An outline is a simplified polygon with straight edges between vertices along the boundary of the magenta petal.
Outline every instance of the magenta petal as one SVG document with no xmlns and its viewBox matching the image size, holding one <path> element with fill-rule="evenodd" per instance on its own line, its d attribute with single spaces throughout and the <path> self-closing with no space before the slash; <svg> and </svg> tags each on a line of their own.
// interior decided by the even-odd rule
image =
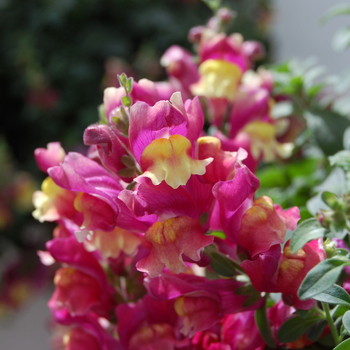
<svg viewBox="0 0 350 350">
<path fill-rule="evenodd" d="M 50 167 L 57 166 L 63 161 L 65 156 L 65 152 L 61 146 L 62 145 L 58 142 L 52 142 L 47 145 L 47 149 L 43 148 L 38 148 L 34 151 L 35 159 L 39 168 L 44 172 L 47 172 Z"/>
<path fill-rule="evenodd" d="M 117 131 L 106 125 L 92 125 L 87 128 L 84 133 L 84 143 L 87 145 L 95 145 L 98 153 L 103 165 L 108 169 L 114 173 L 117 174 L 119 170 L 126 168 L 126 166 L 122 163 L 121 158 L 123 155 L 127 155 L 125 148 L 122 143 L 122 140 L 117 136 Z M 126 180 L 130 182 L 130 179 L 123 179 Z"/>
<path fill-rule="evenodd" d="M 245 260 L 241 263 L 241 267 L 243 268 L 250 278 L 253 285 L 256 290 L 263 292 L 277 292 L 277 279 L 279 263 L 279 259 L 281 254 L 281 249 L 279 244 L 271 247 L 268 252 L 262 253 L 257 256 L 254 260 Z"/>
<path fill-rule="evenodd" d="M 190 140 L 192 144 L 200 137 L 204 124 L 204 116 L 202 108 L 198 97 L 197 96 L 192 100 L 187 100 L 184 105 L 187 113 L 189 123 L 186 137 Z"/>
<path fill-rule="evenodd" d="M 94 161 L 78 153 L 70 152 L 66 157 L 63 163 L 59 166 L 53 167 L 49 169 L 49 174 L 56 184 L 63 188 L 73 191 L 83 192 L 91 194 L 95 194 L 105 198 L 116 197 L 123 188 L 119 183 L 117 179 L 115 178 L 106 170 L 100 165 Z"/>
<path fill-rule="evenodd" d="M 233 179 L 229 181 L 219 182 L 213 186 L 213 193 L 220 206 L 220 215 L 221 225 L 225 233 L 234 243 L 238 243 L 238 239 L 237 235 L 240 227 L 240 221 L 245 212 L 252 204 L 252 199 L 256 190 L 259 188 L 259 181 L 253 173 L 245 166 L 238 169 Z"/>
<path fill-rule="evenodd" d="M 233 106 L 230 117 L 230 123 L 231 127 L 230 134 L 230 138 L 233 139 L 242 128 L 251 121 L 263 118 L 269 110 L 269 100 L 270 96 L 268 90 L 262 88 L 258 88 L 252 89 L 253 88 L 242 87 L 240 91 L 237 94 Z"/>
<path fill-rule="evenodd" d="M 187 132 L 187 116 L 182 113 L 168 101 L 159 101 L 152 107 L 143 102 L 137 102 L 131 107 L 129 132 L 131 148 L 136 159 L 139 163 L 142 154 L 144 150 L 153 140 L 175 134 L 186 136 Z"/>
</svg>

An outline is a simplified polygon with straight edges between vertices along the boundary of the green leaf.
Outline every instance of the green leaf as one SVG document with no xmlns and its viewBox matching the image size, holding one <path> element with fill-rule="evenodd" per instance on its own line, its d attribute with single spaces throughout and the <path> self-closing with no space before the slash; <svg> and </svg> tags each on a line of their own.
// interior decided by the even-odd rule
<svg viewBox="0 0 350 350">
<path fill-rule="evenodd" d="M 271 116 L 276 119 L 289 116 L 293 113 L 293 105 L 291 101 L 283 101 L 276 103 L 273 107 L 271 111 Z"/>
<path fill-rule="evenodd" d="M 327 230 L 321 226 L 319 222 L 315 218 L 311 218 L 304 221 L 298 226 L 294 232 L 290 242 L 290 247 L 292 254 L 296 253 L 300 249 L 307 243 L 312 240 L 323 237 Z"/>
<path fill-rule="evenodd" d="M 302 318 L 305 319 L 308 317 L 309 313 L 310 310 L 306 310 L 296 309 L 297 314 Z"/>
<path fill-rule="evenodd" d="M 217 250 L 212 246 L 208 246 L 205 250 L 210 259 L 210 266 L 214 272 L 215 272 L 219 275 L 225 277 L 232 277 L 237 274 L 236 270 L 243 271 L 241 267 L 235 262 Z"/>
<path fill-rule="evenodd" d="M 346 170 L 350 170 L 350 151 L 348 150 L 343 150 L 329 157 L 330 165 L 332 166 L 336 165 L 341 167 L 345 169 Z"/>
<path fill-rule="evenodd" d="M 350 346 L 350 338 L 346 340 L 341 343 L 334 348 L 333 350 L 349 350 Z"/>
<path fill-rule="evenodd" d="M 346 4 L 339 4 L 331 8 L 322 16 L 321 21 L 324 23 L 337 16 L 342 15 L 350 15 L 350 6 Z"/>
<path fill-rule="evenodd" d="M 333 193 L 328 191 L 324 191 L 321 195 L 321 197 L 324 203 L 330 207 L 330 208 L 335 209 L 335 208 L 338 204 L 339 200 L 339 197 Z"/>
<path fill-rule="evenodd" d="M 121 98 L 121 100 L 124 106 L 129 107 L 132 105 L 132 100 L 129 96 L 125 96 Z"/>
<path fill-rule="evenodd" d="M 343 316 L 343 323 L 344 327 L 349 334 L 350 332 L 350 311 L 347 311 Z"/>
<path fill-rule="evenodd" d="M 120 85 L 125 88 L 127 83 L 127 77 L 125 73 L 120 74 L 122 75 L 117 75 Z"/>
<path fill-rule="evenodd" d="M 343 137 L 343 146 L 345 150 L 350 150 L 350 127 L 348 127 L 345 131 Z"/>
<path fill-rule="evenodd" d="M 345 27 L 337 31 L 333 38 L 332 42 L 332 46 L 334 50 L 338 53 L 341 53 L 345 51 L 350 45 L 350 27 Z"/>
<path fill-rule="evenodd" d="M 305 113 L 305 117 L 307 121 L 308 128 L 312 130 L 314 136 L 319 146 L 326 155 L 332 155 L 338 151 L 343 150 L 343 144 L 342 139 L 344 130 L 350 126 L 350 120 L 336 113 L 331 111 L 314 108 Z"/>
<path fill-rule="evenodd" d="M 337 259 L 331 258 L 333 259 L 327 259 L 321 262 L 308 272 L 305 278 L 301 284 L 298 291 L 298 295 L 301 300 L 305 300 L 313 297 L 325 291 L 331 287 L 337 280 L 344 266 L 348 264 L 343 260 Z"/>
<path fill-rule="evenodd" d="M 257 291 L 255 289 L 245 301 L 244 300 L 243 307 L 248 307 L 254 304 L 261 298 L 261 293 Z"/>
<path fill-rule="evenodd" d="M 320 320 L 311 326 L 306 332 L 306 337 L 312 341 L 317 341 L 322 334 L 325 328 L 328 324 L 327 320 Z"/>
<path fill-rule="evenodd" d="M 235 294 L 238 295 L 248 295 L 254 292 L 255 290 L 252 284 L 248 283 L 236 289 Z"/>
<path fill-rule="evenodd" d="M 212 236 L 214 236 L 219 238 L 222 239 L 226 239 L 226 236 L 224 232 L 222 231 L 212 231 L 214 232 L 209 232 L 205 235 Z"/>
<path fill-rule="evenodd" d="M 218 10 L 221 4 L 221 0 L 202 0 L 210 9 L 214 11 Z"/>
<path fill-rule="evenodd" d="M 332 311 L 331 309 L 331 314 L 333 319 L 337 319 L 338 317 L 342 316 L 348 311 L 348 307 L 344 305 L 337 305 Z"/>
<path fill-rule="evenodd" d="M 277 335 L 279 342 L 284 343 L 292 342 L 296 340 L 302 336 L 307 330 L 309 328 L 315 323 L 319 321 L 323 320 L 323 318 L 319 316 L 313 316 L 309 318 L 304 319 L 299 316 L 296 316 L 291 318 L 284 323 L 283 323 L 278 332 Z"/>
<path fill-rule="evenodd" d="M 266 307 L 265 305 L 259 309 L 256 310 L 255 315 L 256 324 L 257 324 L 259 331 L 265 342 L 270 348 L 276 348 L 276 345 L 272 335 L 271 329 L 269 323 L 266 312 Z"/>
<path fill-rule="evenodd" d="M 132 90 L 133 86 L 133 78 L 131 77 L 132 78 L 128 78 L 126 85 L 126 90 L 127 94 L 130 94 Z"/>
<path fill-rule="evenodd" d="M 334 284 L 334 285 L 325 291 L 321 293 L 314 296 L 313 299 L 331 304 L 344 305 L 350 307 L 350 297 L 349 295 L 343 288 L 336 284 Z"/>
</svg>

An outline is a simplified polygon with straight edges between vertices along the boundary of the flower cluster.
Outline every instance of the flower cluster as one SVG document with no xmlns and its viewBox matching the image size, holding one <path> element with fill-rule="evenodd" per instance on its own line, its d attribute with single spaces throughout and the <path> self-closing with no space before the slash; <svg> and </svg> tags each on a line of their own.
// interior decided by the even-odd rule
<svg viewBox="0 0 350 350">
<path fill-rule="evenodd" d="M 287 230 L 294 230 L 300 217 L 298 207 L 284 210 L 267 197 L 254 198 L 260 183 L 254 172 L 259 162 L 289 157 L 293 147 L 289 134 L 293 125 L 291 118 L 272 119 L 271 109 L 275 102 L 272 96 L 273 79 L 267 70 L 252 71 L 254 61 L 262 57 L 264 48 L 257 42 L 244 41 L 241 35 L 217 33 L 210 26 L 191 29 L 190 39 L 198 48 L 198 64 L 190 53 L 177 46 L 170 47 L 160 60 L 170 79 L 166 82 L 152 82 L 145 79 L 136 82 L 124 75 L 119 76 L 120 86 L 105 89 L 100 123 L 89 126 L 84 133 L 84 143 L 90 147 L 86 155 L 74 152 L 66 153 L 58 142 L 48 144 L 47 148 L 37 149 L 35 155 L 38 166 L 49 175 L 32 199 L 36 208 L 33 214 L 39 221 L 56 221 L 54 237 L 39 254 L 44 264 L 61 263 L 54 279 L 56 288 L 48 304 L 55 320 L 64 328 L 59 347 L 64 349 L 183 350 L 245 350 L 264 349 L 267 340 L 260 335 L 254 314 L 266 308 L 266 294 L 279 293 L 283 296 L 267 313 L 272 331 L 272 343 L 278 343 L 277 332 L 282 323 L 297 309 L 310 310 L 316 302 L 312 299 L 300 300 L 297 291 L 307 272 L 326 257 L 323 245 L 316 239 L 293 254 L 286 238 Z M 291 348 L 310 344 L 308 339 L 301 338 L 296 342 L 286 344 Z"/>
</svg>

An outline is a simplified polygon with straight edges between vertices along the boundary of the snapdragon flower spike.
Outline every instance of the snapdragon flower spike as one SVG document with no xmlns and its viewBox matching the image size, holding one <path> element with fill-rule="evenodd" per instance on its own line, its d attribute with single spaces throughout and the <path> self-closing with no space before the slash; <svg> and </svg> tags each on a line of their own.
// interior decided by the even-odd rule
<svg viewBox="0 0 350 350">
<path fill-rule="evenodd" d="M 203 175 L 205 172 L 205 167 L 213 160 L 210 158 L 203 160 L 198 160 L 191 158 L 195 147 L 191 142 L 195 140 L 195 131 L 200 129 L 196 126 L 189 129 L 188 124 L 188 116 L 184 105 L 181 98 L 180 93 L 175 93 L 169 101 L 158 101 L 155 106 L 151 108 L 147 103 L 138 102 L 131 107 L 129 132 L 130 138 L 130 144 L 134 155 L 144 172 L 140 177 L 149 177 L 155 185 L 160 184 L 163 180 L 172 187 L 176 188 L 181 185 L 185 185 L 192 174 Z M 191 123 L 202 125 L 203 117 L 198 100 L 194 99 L 191 103 L 187 104 L 186 107 L 192 116 Z M 195 115 L 195 111 L 201 111 L 198 116 Z M 192 139 L 188 140 L 187 135 Z"/>
</svg>

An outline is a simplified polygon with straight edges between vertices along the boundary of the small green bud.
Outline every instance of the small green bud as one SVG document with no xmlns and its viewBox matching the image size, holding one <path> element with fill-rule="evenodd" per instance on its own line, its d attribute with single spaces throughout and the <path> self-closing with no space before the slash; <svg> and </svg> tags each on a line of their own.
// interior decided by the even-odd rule
<svg viewBox="0 0 350 350">
<path fill-rule="evenodd" d="M 133 86 L 133 79 L 132 77 L 127 79 L 126 88 L 125 87 L 127 94 L 130 94 L 132 90 Z"/>
<path fill-rule="evenodd" d="M 324 247 L 327 257 L 327 258 L 331 258 L 333 255 L 336 248 L 336 242 L 332 241 L 331 241 L 328 237 L 324 243 Z"/>
<path fill-rule="evenodd" d="M 123 96 L 121 100 L 124 106 L 129 107 L 132 105 L 132 99 L 128 96 Z"/>
<path fill-rule="evenodd" d="M 124 73 L 120 74 L 122 75 L 117 75 L 120 85 L 125 88 L 127 84 L 127 79 L 128 81 L 126 74 Z"/>
</svg>

